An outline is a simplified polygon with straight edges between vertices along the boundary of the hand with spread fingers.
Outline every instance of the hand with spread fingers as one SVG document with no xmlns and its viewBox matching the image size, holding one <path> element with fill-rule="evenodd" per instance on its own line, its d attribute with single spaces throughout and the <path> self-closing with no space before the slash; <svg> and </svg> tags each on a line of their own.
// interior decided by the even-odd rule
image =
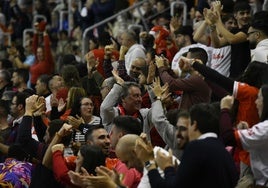
<svg viewBox="0 0 268 188">
<path fill-rule="evenodd" d="M 213 12 L 216 12 L 220 15 L 222 11 L 223 7 L 223 4 L 222 6 L 221 1 L 213 1 L 212 4 L 212 8 Z"/>
<path fill-rule="evenodd" d="M 123 186 L 121 181 L 120 178 L 119 174 L 114 170 L 110 170 L 110 169 L 104 166 L 100 166 L 95 169 L 95 170 L 97 174 L 97 176 L 105 176 L 111 178 L 113 182 L 114 182 L 118 185 Z"/>
<path fill-rule="evenodd" d="M 83 118 L 77 115 L 75 116 L 77 117 L 72 116 L 68 116 L 67 119 L 68 123 L 72 125 L 74 129 L 78 129 L 79 125 L 83 123 L 84 123 L 84 122 Z"/>
<path fill-rule="evenodd" d="M 167 89 L 168 91 L 168 83 L 165 83 L 165 85 L 161 87 L 160 80 L 160 78 L 158 77 L 156 78 L 155 79 L 152 85 L 152 90 L 156 97 L 160 97 L 162 100 L 162 96 L 166 91 Z"/>
<path fill-rule="evenodd" d="M 72 183 L 78 186 L 88 188 L 92 187 L 97 188 L 115 188 L 118 186 L 114 181 L 112 178 L 111 171 L 105 167 L 98 167 L 97 166 L 96 171 L 98 175 L 97 176 L 93 176 L 88 174 L 85 169 L 82 169 L 83 174 L 76 173 L 72 171 L 69 171 L 68 174 L 70 178 Z"/>
<path fill-rule="evenodd" d="M 58 102 L 58 112 L 60 112 L 64 110 L 66 106 L 66 103 L 61 97 Z"/>
<path fill-rule="evenodd" d="M 168 67 L 169 66 L 168 59 L 162 56 L 157 56 L 156 54 L 155 59 L 155 63 L 157 67 L 157 68 L 164 67 Z"/>
</svg>

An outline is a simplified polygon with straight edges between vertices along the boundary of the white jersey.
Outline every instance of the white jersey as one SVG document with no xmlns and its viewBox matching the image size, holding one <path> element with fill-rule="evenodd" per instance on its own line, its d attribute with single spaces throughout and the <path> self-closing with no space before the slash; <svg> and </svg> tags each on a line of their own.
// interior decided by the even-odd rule
<svg viewBox="0 0 268 188">
<path fill-rule="evenodd" d="M 241 141 L 242 147 L 250 153 L 250 157 L 251 167 L 253 173 L 256 180 L 256 184 L 260 185 L 264 185 L 264 184 L 268 179 L 268 149 L 267 151 L 268 145 L 268 120 L 266 120 L 255 125 L 251 128 L 250 129 L 246 129 L 238 130 L 239 141 Z"/>
<path fill-rule="evenodd" d="M 193 44 L 182 48 L 177 52 L 173 58 L 171 66 L 171 69 L 175 71 L 175 72 L 179 72 L 179 76 L 181 72 L 181 71 L 179 67 L 179 62 L 180 58 L 184 53 L 189 52 L 187 51 L 191 48 L 202 48 L 207 51 L 208 57 L 208 62 L 205 63 L 209 63 L 211 61 L 212 49 L 212 48 L 202 44 L 198 43 L 197 44 Z"/>
<path fill-rule="evenodd" d="M 212 57 L 211 62 L 208 62 L 207 66 L 215 70 L 221 74 L 227 77 L 229 77 L 230 73 L 231 57 L 231 47 L 230 45 L 219 48 L 213 48 L 212 53 Z"/>
</svg>

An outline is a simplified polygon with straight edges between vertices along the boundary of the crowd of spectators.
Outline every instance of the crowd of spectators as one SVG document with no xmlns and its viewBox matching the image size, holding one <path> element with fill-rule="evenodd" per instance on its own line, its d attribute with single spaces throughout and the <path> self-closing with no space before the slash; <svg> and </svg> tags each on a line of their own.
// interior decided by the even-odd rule
<svg viewBox="0 0 268 188">
<path fill-rule="evenodd" d="M 135 8 L 111 21 L 95 28 L 86 35 L 88 51 L 82 55 L 83 32 L 89 27 L 139 2 L 134 0 L 2 0 L 0 7 L 0 187 L 30 187 L 34 188 L 85 187 L 108 188 L 127 187 L 131 188 L 182 187 L 220 187 L 225 188 L 268 187 L 268 155 L 265 148 L 268 140 L 268 102 L 268 0 L 227 0 L 213 1 L 207 0 L 183 1 L 187 6 L 187 15 L 183 14 L 183 7 L 175 6 L 172 16 L 170 11 L 173 1 L 163 0 L 152 0 L 144 1 L 139 8 Z M 129 25 L 141 25 L 143 29 L 139 30 Z M 68 16 L 64 17 L 62 12 L 67 12 Z"/>
</svg>

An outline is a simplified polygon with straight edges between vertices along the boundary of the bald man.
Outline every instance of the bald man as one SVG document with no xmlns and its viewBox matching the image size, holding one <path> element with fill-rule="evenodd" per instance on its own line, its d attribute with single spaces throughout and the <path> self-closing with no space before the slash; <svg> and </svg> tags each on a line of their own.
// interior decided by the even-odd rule
<svg viewBox="0 0 268 188">
<path fill-rule="evenodd" d="M 136 153 L 135 152 L 135 148 L 136 140 L 141 138 L 137 135 L 133 134 L 128 134 L 120 138 L 116 146 L 116 155 L 122 162 L 126 164 L 128 168 L 135 168 L 140 172 L 141 172 L 142 174 L 144 165 L 143 164 L 137 157 Z"/>
</svg>

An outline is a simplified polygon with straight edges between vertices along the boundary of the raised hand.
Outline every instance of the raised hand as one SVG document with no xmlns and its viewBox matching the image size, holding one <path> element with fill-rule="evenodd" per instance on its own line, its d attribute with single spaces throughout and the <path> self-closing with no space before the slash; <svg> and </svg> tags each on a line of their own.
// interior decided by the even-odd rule
<svg viewBox="0 0 268 188">
<path fill-rule="evenodd" d="M 146 80 L 147 84 L 149 84 L 153 83 L 153 81 L 155 77 L 156 65 L 155 66 L 154 61 L 150 61 L 149 64 L 148 68 L 148 72 L 147 81 Z"/>
<path fill-rule="evenodd" d="M 35 111 L 33 115 L 36 116 L 40 116 L 45 114 L 46 108 L 46 102 L 44 97 L 39 97 L 38 101 L 39 100 L 40 100 L 40 104 L 41 104 L 40 108 L 39 108 Z"/>
<path fill-rule="evenodd" d="M 215 1 L 213 2 L 212 3 L 212 8 L 213 12 L 216 12 L 220 15 L 222 11 L 223 7 L 223 4 L 222 6 L 221 1 Z"/>
<path fill-rule="evenodd" d="M 120 77 L 117 70 L 115 68 L 114 70 L 113 68 L 112 73 L 116 81 L 116 83 L 121 84 L 119 85 L 123 85 L 125 81 Z"/>
<path fill-rule="evenodd" d="M 40 97 L 37 95 L 33 95 L 29 97 L 26 100 L 25 111 L 25 115 L 34 115 L 32 114 L 44 105 L 44 100 L 43 98 L 45 97 Z"/>
<path fill-rule="evenodd" d="M 165 83 L 165 85 L 161 87 L 160 80 L 160 78 L 158 77 L 156 77 L 152 85 L 152 90 L 154 93 L 156 97 L 158 97 L 162 98 L 163 93 L 167 92 L 165 91 L 168 90 L 168 83 Z"/>
<path fill-rule="evenodd" d="M 147 161 L 152 160 L 154 159 L 153 148 L 152 144 L 151 143 L 147 141 L 146 136 L 145 134 L 145 136 L 141 135 L 141 138 L 137 139 L 136 141 L 135 148 L 135 152 L 138 158 L 144 163 Z"/>
<path fill-rule="evenodd" d="M 173 32 L 177 30 L 181 27 L 182 21 L 181 23 L 181 18 L 177 16 L 173 16 L 175 17 L 172 17 L 169 25 L 171 33 L 175 33 Z"/>
<path fill-rule="evenodd" d="M 67 119 L 68 123 L 72 125 L 74 129 L 78 129 L 79 125 L 83 123 L 84 123 L 84 122 L 83 118 L 77 115 L 75 116 L 77 117 L 72 116 L 68 116 Z"/>
<path fill-rule="evenodd" d="M 68 135 L 72 132 L 72 126 L 70 124 L 64 123 L 60 130 L 59 129 L 58 134 L 62 137 Z"/>
<path fill-rule="evenodd" d="M 58 111 L 60 112 L 64 110 L 66 106 L 66 102 L 64 102 L 64 101 L 61 97 L 58 103 Z"/>
</svg>

